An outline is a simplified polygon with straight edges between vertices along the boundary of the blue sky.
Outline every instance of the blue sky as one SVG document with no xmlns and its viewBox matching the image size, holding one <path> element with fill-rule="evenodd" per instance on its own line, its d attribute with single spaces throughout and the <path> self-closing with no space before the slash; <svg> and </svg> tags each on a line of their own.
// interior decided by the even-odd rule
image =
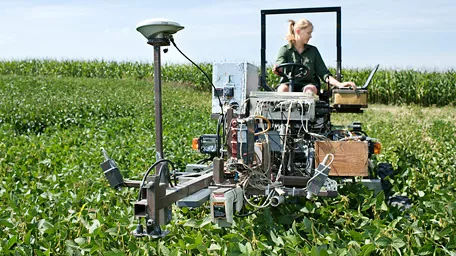
<svg viewBox="0 0 456 256">
<path fill-rule="evenodd" d="M 384 68 L 440 70 L 456 69 L 456 20 L 453 16 L 456 12 L 456 3 L 451 0 L 417 1 L 399 1 L 395 0 L 379 1 L 338 1 L 290 0 L 286 1 L 268 0 L 258 0 L 204 1 L 200 0 L 132 1 L 58 1 L 44 0 L 24 1 L 0 0 L 0 59 L 46 58 L 51 59 L 99 59 L 121 61 L 132 61 L 153 62 L 152 47 L 148 46 L 145 39 L 135 29 L 138 22 L 151 18 L 166 18 L 180 23 L 186 28 L 175 35 L 175 41 L 184 53 L 197 62 L 237 62 L 246 61 L 260 65 L 260 9 L 269 9 L 318 7 L 325 6 L 342 6 L 342 64 L 344 68 L 363 67 L 371 67 L 378 63 Z M 273 64 L 279 47 L 286 43 L 284 37 L 288 19 L 297 19 L 305 17 L 311 20 L 315 26 L 313 36 L 310 43 L 318 47 L 327 65 L 332 67 L 336 65 L 335 28 L 335 14 L 281 15 L 267 16 L 267 61 Z M 170 47 L 168 53 L 162 55 L 162 62 L 167 63 L 188 63 L 174 48 Z"/>
</svg>

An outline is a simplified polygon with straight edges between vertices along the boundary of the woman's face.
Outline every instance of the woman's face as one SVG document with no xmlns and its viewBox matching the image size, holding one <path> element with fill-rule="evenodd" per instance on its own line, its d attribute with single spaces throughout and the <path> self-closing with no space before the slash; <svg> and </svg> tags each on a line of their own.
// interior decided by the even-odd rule
<svg viewBox="0 0 456 256">
<path fill-rule="evenodd" d="M 302 43 L 307 44 L 312 37 L 312 33 L 313 29 L 310 25 L 309 27 L 302 29 L 298 29 L 297 34 L 299 34 L 300 40 Z"/>
</svg>

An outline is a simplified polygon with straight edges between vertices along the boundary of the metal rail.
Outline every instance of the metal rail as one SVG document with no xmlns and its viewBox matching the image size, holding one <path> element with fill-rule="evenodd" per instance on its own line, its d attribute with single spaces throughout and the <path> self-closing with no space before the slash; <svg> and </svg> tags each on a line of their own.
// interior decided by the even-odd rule
<svg viewBox="0 0 456 256">
<path fill-rule="evenodd" d="M 135 217 L 141 218 L 146 217 L 147 221 L 146 232 L 138 233 L 133 234 L 137 236 L 141 236 L 150 235 L 156 237 L 160 237 L 165 235 L 168 233 L 161 230 L 160 226 L 169 223 L 171 219 L 171 205 L 179 200 L 184 198 L 209 186 L 213 181 L 213 172 L 210 172 L 178 185 L 174 187 L 168 188 L 168 184 L 159 181 L 159 176 L 155 175 L 152 178 L 143 188 L 146 195 L 145 199 L 135 202 L 134 207 L 134 211 Z M 126 185 L 135 186 L 140 182 L 136 181 L 129 181 L 124 184 Z"/>
</svg>

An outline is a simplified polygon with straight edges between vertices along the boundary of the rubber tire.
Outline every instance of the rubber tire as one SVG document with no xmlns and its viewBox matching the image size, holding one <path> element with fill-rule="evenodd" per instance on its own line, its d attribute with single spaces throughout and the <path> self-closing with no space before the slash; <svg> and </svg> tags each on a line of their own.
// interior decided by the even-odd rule
<svg viewBox="0 0 456 256">
<path fill-rule="evenodd" d="M 389 163 L 379 163 L 377 166 L 377 174 L 381 180 L 382 191 L 383 190 L 385 194 L 385 198 L 389 198 L 391 194 L 391 190 L 392 186 L 390 182 L 385 179 L 388 177 L 393 178 L 394 176 L 394 170 L 391 164 Z"/>
</svg>

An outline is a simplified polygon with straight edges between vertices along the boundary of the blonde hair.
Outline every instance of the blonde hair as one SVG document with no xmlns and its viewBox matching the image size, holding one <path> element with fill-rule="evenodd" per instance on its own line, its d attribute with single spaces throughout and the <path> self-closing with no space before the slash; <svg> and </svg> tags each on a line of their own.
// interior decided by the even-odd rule
<svg viewBox="0 0 456 256">
<path fill-rule="evenodd" d="M 296 42 L 295 34 L 295 30 L 296 28 L 303 29 L 310 27 L 313 29 L 313 25 L 309 20 L 305 19 L 299 19 L 297 23 L 293 20 L 288 20 L 289 24 L 289 26 L 286 37 L 284 38 L 291 44 L 289 45 L 294 45 Z"/>
</svg>

